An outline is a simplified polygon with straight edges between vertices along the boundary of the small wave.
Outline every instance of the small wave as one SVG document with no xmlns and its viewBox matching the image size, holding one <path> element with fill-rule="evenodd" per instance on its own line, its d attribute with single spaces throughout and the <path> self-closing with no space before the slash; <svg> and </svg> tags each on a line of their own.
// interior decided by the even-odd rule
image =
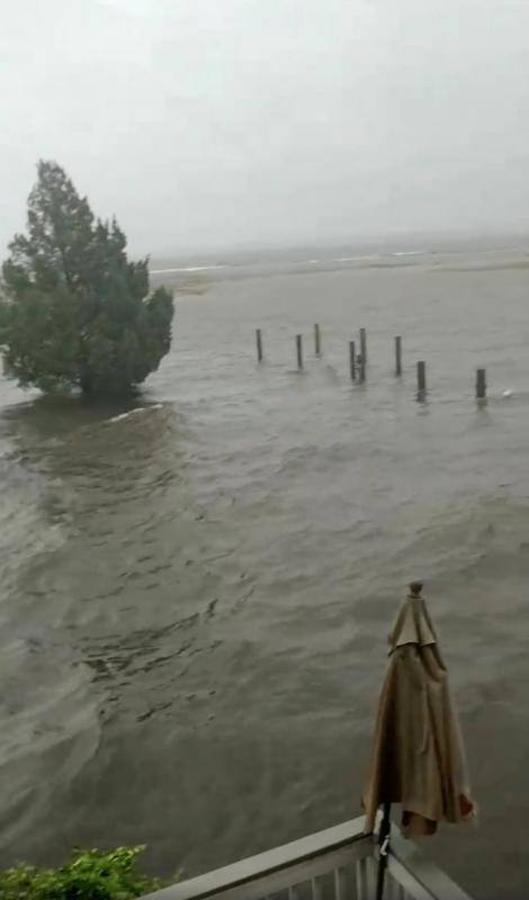
<svg viewBox="0 0 529 900">
<path fill-rule="evenodd" d="M 156 269 L 151 269 L 150 273 L 154 275 L 172 273 L 184 273 L 208 271 L 230 268 L 230 266 L 223 264 L 217 264 L 219 265 L 196 266 L 176 267 Z"/>
<path fill-rule="evenodd" d="M 339 263 L 354 262 L 363 262 L 368 261 L 377 260 L 381 258 L 380 254 L 373 254 L 369 255 L 350 256 L 344 257 L 334 258 L 330 261 Z"/>
<path fill-rule="evenodd" d="M 119 414 L 106 420 L 106 424 L 118 422 L 129 418 L 142 412 L 150 411 L 160 409 L 162 408 L 162 404 L 156 404 L 144 407 L 139 407 L 124 413 Z"/>
</svg>

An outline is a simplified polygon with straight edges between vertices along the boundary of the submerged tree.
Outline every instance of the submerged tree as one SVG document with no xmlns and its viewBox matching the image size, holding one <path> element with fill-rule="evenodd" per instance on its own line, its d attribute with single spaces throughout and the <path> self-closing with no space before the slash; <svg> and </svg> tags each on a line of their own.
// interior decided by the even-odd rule
<svg viewBox="0 0 529 900">
<path fill-rule="evenodd" d="M 5 374 L 25 386 L 34 385 L 46 391 L 77 386 L 87 393 L 107 393 L 126 392 L 156 369 L 170 347 L 173 300 L 164 287 L 149 293 L 148 259 L 130 263 L 126 253 L 126 238 L 114 219 L 111 223 L 95 220 L 86 198 L 80 196 L 62 168 L 53 162 L 41 161 L 38 166 L 38 179 L 28 200 L 27 235 L 16 235 L 9 247 L 10 255 L 3 265 L 3 282 L 0 293 L 0 344 L 3 354 Z"/>
</svg>

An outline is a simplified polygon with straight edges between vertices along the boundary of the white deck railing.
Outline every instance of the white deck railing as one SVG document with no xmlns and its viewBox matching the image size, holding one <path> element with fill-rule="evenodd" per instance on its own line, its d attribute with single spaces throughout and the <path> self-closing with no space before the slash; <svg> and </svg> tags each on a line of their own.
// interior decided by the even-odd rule
<svg viewBox="0 0 529 900">
<path fill-rule="evenodd" d="M 286 900 L 374 900 L 378 851 L 373 836 L 363 833 L 364 817 L 356 819 L 223 868 L 151 893 L 145 900 Z M 393 830 L 383 900 L 471 900 L 469 896 L 436 867 L 426 861 L 416 845 L 404 839 Z"/>
</svg>

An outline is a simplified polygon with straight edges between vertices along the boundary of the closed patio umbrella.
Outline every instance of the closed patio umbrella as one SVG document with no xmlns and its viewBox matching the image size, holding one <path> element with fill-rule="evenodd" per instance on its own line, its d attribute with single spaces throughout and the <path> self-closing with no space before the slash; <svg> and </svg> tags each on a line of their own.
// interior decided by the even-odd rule
<svg viewBox="0 0 529 900">
<path fill-rule="evenodd" d="M 401 824 L 405 836 L 432 835 L 441 821 L 456 823 L 470 820 L 475 813 L 467 777 L 463 744 L 456 715 L 452 706 L 447 677 L 436 634 L 424 600 L 421 595 L 422 585 L 415 581 L 400 610 L 389 638 L 390 652 L 389 664 L 379 703 L 370 773 L 364 795 L 366 815 L 366 831 L 373 832 L 378 806 L 384 805 L 385 828 L 389 830 L 389 804 L 400 803 L 402 812 Z"/>
</svg>

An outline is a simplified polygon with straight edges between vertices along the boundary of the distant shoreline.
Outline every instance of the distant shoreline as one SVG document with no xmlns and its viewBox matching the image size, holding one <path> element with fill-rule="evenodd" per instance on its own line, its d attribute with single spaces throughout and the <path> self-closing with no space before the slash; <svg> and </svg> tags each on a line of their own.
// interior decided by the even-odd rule
<svg viewBox="0 0 529 900">
<path fill-rule="evenodd" d="M 421 268 L 435 273 L 455 271 L 468 272 L 529 269 L 529 248 L 521 246 L 474 248 L 463 247 L 445 251 L 429 249 L 406 248 L 374 253 L 353 254 L 341 248 L 328 255 L 322 252 L 315 256 L 307 256 L 296 258 L 294 254 L 270 258 L 265 255 L 261 258 L 239 256 L 227 257 L 215 262 L 203 260 L 176 264 L 180 260 L 168 260 L 168 266 L 158 265 L 149 272 L 154 285 L 166 284 L 181 294 L 204 294 L 211 284 L 218 282 L 300 274 L 316 274 L 352 270 Z"/>
</svg>

